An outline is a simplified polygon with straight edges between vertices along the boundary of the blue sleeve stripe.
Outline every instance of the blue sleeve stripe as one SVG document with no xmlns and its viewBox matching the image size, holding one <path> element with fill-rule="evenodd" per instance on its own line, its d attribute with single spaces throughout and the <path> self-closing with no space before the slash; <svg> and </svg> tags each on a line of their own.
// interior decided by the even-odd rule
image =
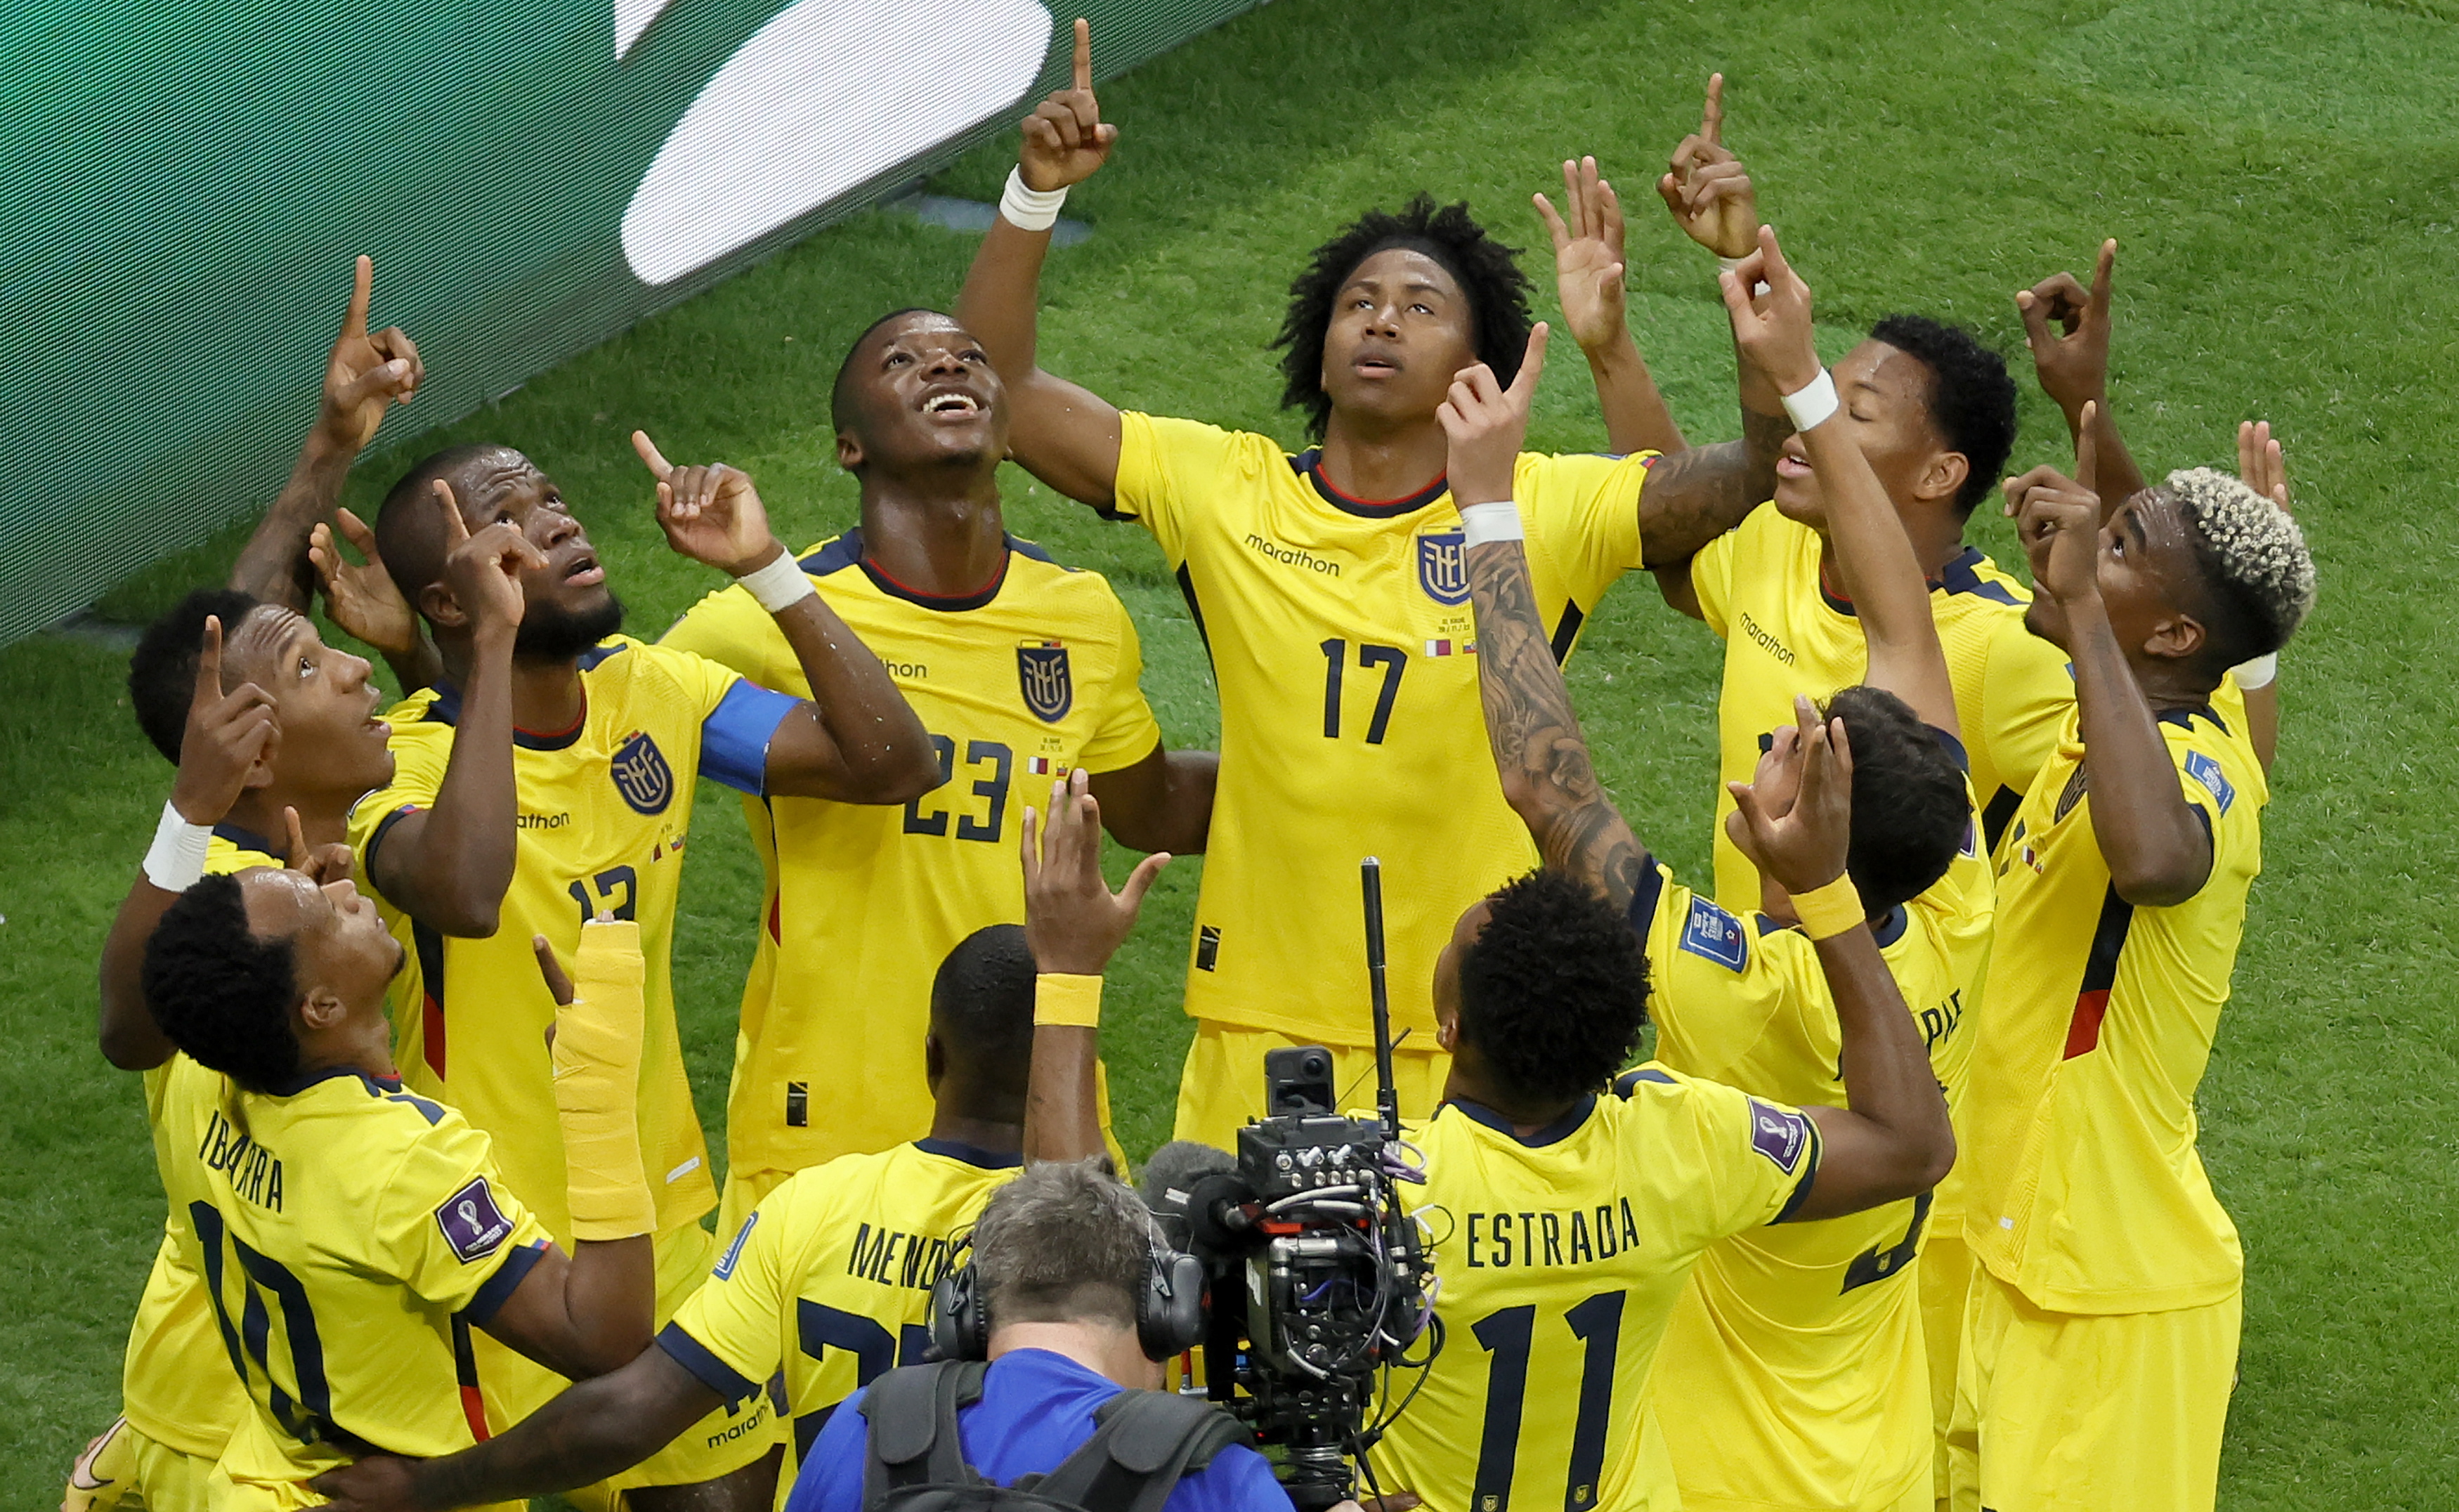
<svg viewBox="0 0 2459 1512">
<path fill-rule="evenodd" d="M 545 1253 L 546 1242 L 540 1241 L 517 1249 L 506 1255 L 494 1273 L 481 1287 L 463 1312 L 474 1326 L 485 1327 Z"/>
<path fill-rule="evenodd" d="M 656 1344 L 704 1384 L 730 1402 L 742 1400 L 758 1389 L 758 1384 L 745 1378 L 682 1328 L 679 1322 L 670 1321 L 656 1335 Z"/>
<path fill-rule="evenodd" d="M 1933 734 L 1939 743 L 1947 752 L 1958 770 L 1968 774 L 1970 770 L 1969 757 L 1964 742 L 1956 735 L 1939 727 L 1930 726 Z"/>
<path fill-rule="evenodd" d="M 802 701 L 765 688 L 746 681 L 736 681 L 703 723 L 700 773 L 725 786 L 754 796 L 765 796 L 765 768 L 770 741 L 783 721 Z"/>
<path fill-rule="evenodd" d="M 1665 882 L 1665 876 L 1655 858 L 1643 848 L 1639 859 L 1641 879 L 1629 907 L 1628 917 L 1630 927 L 1639 939 L 1643 952 L 1647 949 L 1655 914 Z"/>
<path fill-rule="evenodd" d="M 1804 1114 L 1810 1143 L 1804 1167 L 1792 1193 L 1775 1217 L 1769 1220 L 1770 1226 L 1791 1222 L 1811 1194 L 1823 1150 L 1817 1123 Z"/>
</svg>

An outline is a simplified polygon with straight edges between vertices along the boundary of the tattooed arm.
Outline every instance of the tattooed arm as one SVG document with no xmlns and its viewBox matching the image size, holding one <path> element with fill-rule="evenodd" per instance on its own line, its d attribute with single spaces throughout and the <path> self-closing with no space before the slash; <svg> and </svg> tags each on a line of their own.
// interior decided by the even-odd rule
<svg viewBox="0 0 2459 1512">
<path fill-rule="evenodd" d="M 1478 632 L 1479 675 L 1489 743 L 1506 798 L 1535 836 L 1547 868 L 1583 878 L 1600 889 L 1619 908 L 1628 908 L 1649 862 L 1628 824 L 1603 794 L 1535 601 L 1514 505 L 1488 501 L 1461 511 L 1469 543 L 1465 552 Z M 1449 473 L 1458 498 L 1507 501 L 1547 338 L 1547 326 L 1536 326 L 1519 375 L 1506 392 L 1482 363 L 1460 373 L 1439 413 L 1449 442 Z"/>
<path fill-rule="evenodd" d="M 1692 558 L 1713 538 L 1735 527 L 1774 492 L 1776 458 L 1793 428 L 1772 388 L 1748 363 L 1744 363 L 1743 437 L 1661 457 L 1650 469 L 1640 498 L 1643 560 L 1669 604 L 1693 619 L 1702 617 L 1690 573 Z"/>
</svg>

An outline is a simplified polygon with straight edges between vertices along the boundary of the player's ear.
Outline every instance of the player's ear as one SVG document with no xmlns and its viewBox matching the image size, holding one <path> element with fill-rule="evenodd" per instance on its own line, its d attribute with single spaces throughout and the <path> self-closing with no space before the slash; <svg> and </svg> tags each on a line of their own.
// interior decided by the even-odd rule
<svg viewBox="0 0 2459 1512">
<path fill-rule="evenodd" d="M 311 985 L 306 990 L 297 1010 L 303 1028 L 312 1033 L 322 1033 L 338 1027 L 347 1016 L 347 1008 L 338 995 L 323 985 Z"/>
<path fill-rule="evenodd" d="M 1970 473 L 1970 462 L 1962 452 L 1942 451 L 1932 454 L 1916 486 L 1916 495 L 1925 501 L 1951 500 L 1965 484 Z"/>
<path fill-rule="evenodd" d="M 935 1031 L 926 1035 L 925 1051 L 926 1086 L 935 1092 L 946 1074 L 947 1057 L 943 1042 Z"/>
<path fill-rule="evenodd" d="M 839 430 L 836 438 L 836 458 L 841 468 L 850 472 L 858 472 L 867 461 L 860 441 L 851 430 Z"/>
<path fill-rule="evenodd" d="M 2204 627 L 2191 616 L 2174 610 L 2163 614 L 2154 623 L 2143 644 L 2144 653 L 2149 657 L 2165 660 L 2190 660 L 2198 655 L 2207 641 Z"/>
<path fill-rule="evenodd" d="M 466 627 L 470 620 L 445 582 L 438 580 L 421 589 L 417 597 L 417 611 L 432 625 L 441 629 L 457 629 Z"/>
</svg>

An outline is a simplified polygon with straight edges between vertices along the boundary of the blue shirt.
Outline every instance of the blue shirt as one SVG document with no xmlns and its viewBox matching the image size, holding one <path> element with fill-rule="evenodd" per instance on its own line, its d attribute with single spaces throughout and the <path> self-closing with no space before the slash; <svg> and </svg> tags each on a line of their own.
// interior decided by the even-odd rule
<svg viewBox="0 0 2459 1512">
<path fill-rule="evenodd" d="M 1025 1349 L 1007 1353 L 989 1365 L 980 1400 L 959 1412 L 958 1430 L 964 1457 L 980 1476 L 1004 1486 L 1026 1475 L 1050 1472 L 1097 1430 L 1093 1412 L 1124 1388 L 1082 1365 L 1051 1351 Z M 803 1463 L 787 1504 L 787 1512 L 861 1512 L 869 1423 L 859 1410 L 864 1392 L 858 1391 L 832 1413 Z M 1292 1504 L 1261 1453 L 1241 1444 L 1222 1450 L 1205 1469 L 1183 1478 L 1165 1502 L 1165 1512 L 1292 1512 Z"/>
</svg>

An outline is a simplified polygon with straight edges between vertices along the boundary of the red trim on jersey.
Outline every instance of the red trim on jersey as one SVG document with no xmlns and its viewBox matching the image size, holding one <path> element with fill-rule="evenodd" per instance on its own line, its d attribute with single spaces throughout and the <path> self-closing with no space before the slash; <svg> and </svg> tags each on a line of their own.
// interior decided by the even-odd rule
<svg viewBox="0 0 2459 1512">
<path fill-rule="evenodd" d="M 422 994 L 422 1044 L 424 1060 L 438 1078 L 444 1077 L 446 1070 L 445 1036 L 446 1032 L 443 1005 L 431 991 Z"/>
<path fill-rule="evenodd" d="M 943 602 L 960 599 L 984 598 L 995 594 L 1003 581 L 1009 563 L 1009 556 L 1003 553 L 998 569 L 993 578 L 980 588 L 967 593 L 950 594 L 935 594 L 916 589 L 897 578 L 868 555 L 862 558 L 864 565 L 880 578 L 914 598 Z"/>
<path fill-rule="evenodd" d="M 774 942 L 782 943 L 781 911 L 782 898 L 780 894 L 771 898 L 767 920 L 768 930 Z"/>
<path fill-rule="evenodd" d="M 544 740 L 561 740 L 576 734 L 585 724 L 587 717 L 587 698 L 584 686 L 582 695 L 580 712 L 565 728 L 550 731 L 533 730 L 515 725 L 515 734 Z"/>
<path fill-rule="evenodd" d="M 1403 494 L 1384 499 L 1371 499 L 1351 494 L 1335 485 L 1324 472 L 1318 460 L 1311 469 L 1312 477 L 1327 492 L 1349 503 L 1375 510 L 1387 510 L 1439 494 L 1447 487 L 1447 472 L 1440 472 L 1428 484 Z"/>
<path fill-rule="evenodd" d="M 2107 892 L 2088 956 L 2062 1058 L 2069 1060 L 2096 1049 L 2118 963 L 2132 925 L 2133 906 L 2120 897 L 2112 886 Z"/>
<path fill-rule="evenodd" d="M 2069 1029 L 2062 1059 L 2070 1060 L 2097 1049 L 2100 1027 L 2107 1009 L 2109 995 L 2106 991 L 2085 993 L 2079 997 Z"/>
</svg>

